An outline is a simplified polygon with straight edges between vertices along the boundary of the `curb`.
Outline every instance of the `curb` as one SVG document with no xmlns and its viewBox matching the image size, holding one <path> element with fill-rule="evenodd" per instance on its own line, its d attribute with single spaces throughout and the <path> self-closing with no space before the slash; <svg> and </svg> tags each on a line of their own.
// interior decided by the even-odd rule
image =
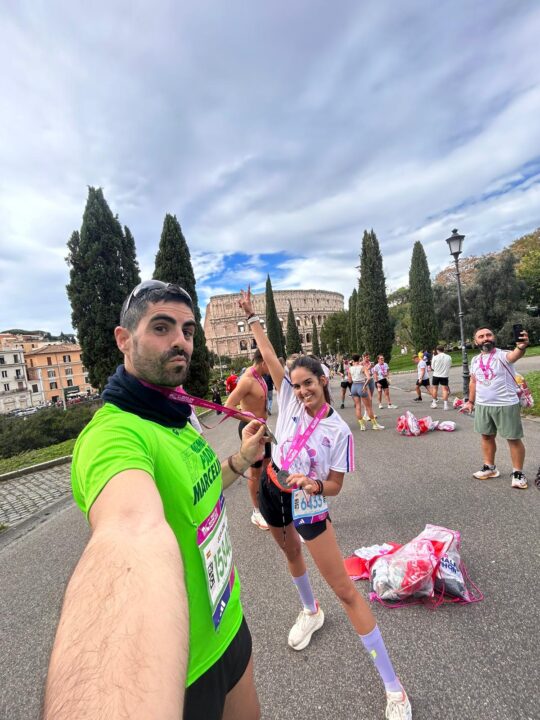
<svg viewBox="0 0 540 720">
<path fill-rule="evenodd" d="M 0 475 L 0 482 L 5 481 L 26 475 L 32 473 L 39 472 L 46 469 L 71 462 L 72 458 L 72 454 L 71 455 L 58 458 L 31 466 L 6 473 Z"/>
<path fill-rule="evenodd" d="M 70 494 L 58 499 L 16 525 L 6 527 L 8 528 L 0 533 L 0 551 L 24 536 L 36 527 L 46 521 L 53 515 L 74 503 L 72 495 Z"/>
</svg>

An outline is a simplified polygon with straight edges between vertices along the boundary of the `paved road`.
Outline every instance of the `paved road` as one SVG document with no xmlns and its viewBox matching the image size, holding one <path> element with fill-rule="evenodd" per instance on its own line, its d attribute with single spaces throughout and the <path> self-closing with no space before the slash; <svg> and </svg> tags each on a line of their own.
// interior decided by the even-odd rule
<svg viewBox="0 0 540 720">
<path fill-rule="evenodd" d="M 511 468 L 503 447 L 499 459 L 501 478 L 483 483 L 470 478 L 479 463 L 478 440 L 471 430 L 471 419 L 452 412 L 430 411 L 426 402 L 421 409 L 437 418 L 450 417 L 459 421 L 456 433 L 432 433 L 415 439 L 395 434 L 395 419 L 405 407 L 418 411 L 410 392 L 404 392 L 407 376 L 396 380 L 394 399 L 401 409 L 378 412 L 386 431 L 359 433 L 355 428 L 357 471 L 349 476 L 341 495 L 332 502 L 332 516 L 344 556 L 359 546 L 387 540 L 408 541 L 429 521 L 461 530 L 463 537 L 463 555 L 471 576 L 486 595 L 484 602 L 466 607 L 445 607 L 433 612 L 420 606 L 397 610 L 374 608 L 396 666 L 411 695 L 416 720 L 440 717 L 463 720 L 536 720 L 539 715 L 538 638 L 540 549 L 538 545 L 540 493 L 533 487 L 526 491 L 511 490 L 509 476 Z M 313 585 L 326 613 L 326 624 L 305 651 L 297 654 L 286 646 L 287 633 L 298 612 L 298 602 L 280 554 L 268 535 L 250 525 L 248 495 L 243 479 L 226 492 L 237 565 L 242 579 L 244 607 L 253 633 L 257 683 L 265 720 L 296 720 L 300 712 L 312 719 L 334 717 L 343 720 L 384 718 L 384 694 L 372 667 L 334 597 L 314 570 Z M 70 504 L 0 551 L 0 719 L 37 720 L 43 681 L 64 587 L 88 534 L 78 510 Z M 540 462 L 540 423 L 525 422 L 528 455 L 526 469 L 531 478 Z M 236 443 L 236 427 L 226 422 L 208 435 L 213 445 L 223 457 Z M 354 427 L 352 409 L 348 406 L 342 415 Z M 360 582 L 357 587 L 367 594 L 368 584 Z"/>
</svg>

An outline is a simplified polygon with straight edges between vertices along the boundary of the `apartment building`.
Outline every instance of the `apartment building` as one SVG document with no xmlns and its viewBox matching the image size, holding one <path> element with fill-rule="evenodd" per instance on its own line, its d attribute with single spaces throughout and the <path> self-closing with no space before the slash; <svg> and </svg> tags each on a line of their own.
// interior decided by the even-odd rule
<svg viewBox="0 0 540 720">
<path fill-rule="evenodd" d="M 5 414 L 20 409 L 32 407 L 32 395 L 28 385 L 23 350 L 15 346 L 10 347 L 2 343 L 0 346 L 0 413 Z"/>
<path fill-rule="evenodd" d="M 28 377 L 32 392 L 42 392 L 46 403 L 61 403 L 72 397 L 89 394 L 95 391 L 89 383 L 88 374 L 82 363 L 80 346 L 76 344 L 64 343 L 54 344 L 50 343 L 26 353 L 26 365 Z"/>
</svg>

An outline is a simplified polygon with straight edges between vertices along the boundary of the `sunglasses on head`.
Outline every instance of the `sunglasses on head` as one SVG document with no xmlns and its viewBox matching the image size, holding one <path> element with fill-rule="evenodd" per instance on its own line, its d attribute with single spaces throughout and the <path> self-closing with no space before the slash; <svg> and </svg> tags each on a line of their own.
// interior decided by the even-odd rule
<svg viewBox="0 0 540 720">
<path fill-rule="evenodd" d="M 133 289 L 128 297 L 123 310 L 122 317 L 123 319 L 135 299 L 142 297 L 144 295 L 157 290 L 180 297 L 192 307 L 193 303 L 191 296 L 182 288 L 178 285 L 173 283 L 166 283 L 159 280 L 148 280 L 142 282 Z"/>
</svg>

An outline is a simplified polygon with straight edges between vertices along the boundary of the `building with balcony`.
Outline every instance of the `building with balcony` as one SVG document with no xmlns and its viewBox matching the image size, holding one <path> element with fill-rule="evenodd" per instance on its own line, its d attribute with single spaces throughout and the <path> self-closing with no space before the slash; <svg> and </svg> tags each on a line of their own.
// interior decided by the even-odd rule
<svg viewBox="0 0 540 720">
<path fill-rule="evenodd" d="M 0 413 L 5 414 L 15 410 L 29 408 L 33 406 L 31 392 L 28 385 L 23 350 L 16 347 L 7 347 L 2 343 L 0 346 Z"/>
<path fill-rule="evenodd" d="M 26 353 L 26 365 L 31 391 L 43 393 L 45 403 L 62 403 L 71 397 L 90 394 L 95 391 L 89 383 L 88 374 L 82 363 L 80 346 L 76 344 L 63 343 L 59 344 L 48 344 Z"/>
<path fill-rule="evenodd" d="M 207 306 L 204 327 L 208 349 L 219 356 L 238 357 L 250 357 L 256 346 L 253 336 L 249 329 L 243 312 L 238 305 L 240 294 L 229 294 L 211 297 Z M 282 290 L 273 292 L 277 312 L 282 325 L 284 335 L 286 335 L 288 310 L 290 301 L 294 312 L 303 348 L 307 354 L 312 351 L 312 324 L 314 319 L 319 335 L 323 324 L 329 315 L 344 309 L 344 297 L 340 293 L 320 290 Z M 265 293 L 253 295 L 254 310 L 260 316 L 265 330 L 266 304 Z"/>
</svg>

